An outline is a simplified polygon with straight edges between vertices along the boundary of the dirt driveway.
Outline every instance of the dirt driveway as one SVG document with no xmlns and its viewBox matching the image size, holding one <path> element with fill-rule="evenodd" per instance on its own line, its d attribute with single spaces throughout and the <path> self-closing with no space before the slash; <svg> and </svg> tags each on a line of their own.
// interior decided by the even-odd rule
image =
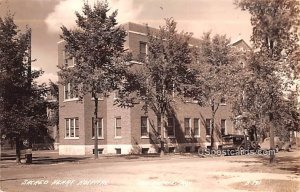
<svg viewBox="0 0 300 192">
<path fill-rule="evenodd" d="M 300 151 L 292 152 L 281 152 L 277 154 L 278 163 L 273 166 L 269 166 L 267 157 L 259 156 L 210 157 L 202 158 L 196 155 L 168 155 L 164 158 L 154 157 L 138 157 L 134 158 L 122 157 L 108 157 L 97 160 L 93 160 L 89 158 L 83 158 L 60 157 L 60 160 L 53 157 L 49 158 L 46 154 L 39 156 L 41 161 L 35 160 L 33 165 L 15 165 L 8 160 L 1 161 L 2 165 L 1 170 L 1 188 L 3 191 L 10 192 L 20 191 L 24 192 L 35 191 L 56 191 L 60 192 L 65 191 L 98 191 L 105 192 L 118 191 L 122 192 L 129 191 L 137 192 L 144 191 L 179 191 L 193 191 L 197 192 L 208 191 L 254 191 L 295 192 L 300 191 Z"/>
</svg>

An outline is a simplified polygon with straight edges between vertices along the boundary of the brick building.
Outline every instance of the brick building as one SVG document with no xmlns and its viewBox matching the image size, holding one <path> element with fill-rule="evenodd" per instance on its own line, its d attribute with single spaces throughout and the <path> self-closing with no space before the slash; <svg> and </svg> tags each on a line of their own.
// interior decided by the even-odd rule
<svg viewBox="0 0 300 192">
<path fill-rule="evenodd" d="M 159 151 L 160 143 L 157 133 L 161 127 L 158 123 L 156 115 L 150 111 L 146 114 L 142 109 L 142 104 L 137 105 L 132 108 L 121 108 L 113 104 L 117 94 L 113 93 L 108 97 L 99 100 L 98 109 L 98 114 L 99 118 L 98 125 L 98 143 L 99 153 L 112 154 L 147 153 L 154 153 Z M 77 100 L 76 95 L 72 94 L 72 86 L 69 84 L 65 86 L 59 85 L 59 115 L 60 139 L 59 154 L 64 155 L 84 155 L 93 153 L 94 143 L 92 126 L 94 105 L 91 95 L 86 95 L 81 102 Z M 168 118 L 168 127 L 165 133 L 167 152 L 193 152 L 200 146 L 205 147 L 210 145 L 210 130 L 211 113 L 209 107 L 201 107 L 197 104 L 192 102 L 183 102 L 175 99 L 176 105 Z M 145 26 L 132 23 L 128 23 L 123 26 L 128 34 L 126 38 L 125 47 L 129 49 L 133 54 L 134 58 L 147 54 L 147 30 Z M 236 132 L 231 118 L 230 107 L 223 101 L 216 115 L 216 128 L 215 132 L 217 139 L 217 145 L 220 141 L 220 135 L 227 134 Z M 58 64 L 71 66 L 75 64 L 73 59 L 67 59 L 64 49 L 64 41 L 58 42 Z M 248 45 L 242 40 L 238 40 L 233 44 L 240 49 L 249 49 Z M 196 46 L 200 41 L 192 37 L 190 44 Z M 141 65 L 141 63 L 133 61 L 134 65 Z"/>
</svg>

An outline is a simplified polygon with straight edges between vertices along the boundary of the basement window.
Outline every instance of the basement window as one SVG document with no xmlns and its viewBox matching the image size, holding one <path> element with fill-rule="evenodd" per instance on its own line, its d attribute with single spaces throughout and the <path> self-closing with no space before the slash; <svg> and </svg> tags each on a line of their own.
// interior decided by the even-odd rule
<svg viewBox="0 0 300 192">
<path fill-rule="evenodd" d="M 116 154 L 121 154 L 121 148 L 115 148 L 116 152 Z"/>
</svg>

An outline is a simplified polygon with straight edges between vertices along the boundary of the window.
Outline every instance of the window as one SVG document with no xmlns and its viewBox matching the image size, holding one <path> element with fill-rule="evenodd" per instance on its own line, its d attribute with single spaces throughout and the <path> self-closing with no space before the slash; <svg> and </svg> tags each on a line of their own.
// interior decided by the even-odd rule
<svg viewBox="0 0 300 192">
<path fill-rule="evenodd" d="M 142 87 L 139 91 L 139 96 L 141 97 L 145 97 L 147 93 L 147 89 L 144 87 Z"/>
<path fill-rule="evenodd" d="M 190 136 L 191 134 L 191 125 L 190 118 L 184 118 L 184 130 L 185 136 Z"/>
<path fill-rule="evenodd" d="M 148 154 L 149 150 L 149 148 L 142 148 L 142 154 Z"/>
<path fill-rule="evenodd" d="M 67 53 L 65 52 L 67 51 L 63 51 L 63 65 L 66 67 L 74 66 L 75 64 L 75 58 L 73 57 L 69 57 L 71 56 Z"/>
<path fill-rule="evenodd" d="M 116 117 L 115 120 L 115 137 L 121 137 L 121 117 Z"/>
<path fill-rule="evenodd" d="M 192 147 L 189 146 L 185 147 L 185 152 L 189 153 L 190 151 L 191 153 L 191 148 Z"/>
<path fill-rule="evenodd" d="M 167 136 L 170 137 L 175 137 L 175 131 L 174 118 L 173 117 L 169 117 L 168 119 L 167 130 Z"/>
<path fill-rule="evenodd" d="M 69 64 L 68 63 L 68 59 L 67 55 L 65 51 L 63 51 L 63 62 L 64 60 L 63 64 L 66 68 Z"/>
<path fill-rule="evenodd" d="M 97 134 L 98 138 L 103 138 L 103 120 L 102 118 L 98 118 L 96 124 L 97 122 Z M 95 130 L 94 125 L 95 127 L 94 118 L 92 118 L 92 138 L 96 137 L 95 136 Z"/>
<path fill-rule="evenodd" d="M 226 100 L 223 96 L 220 101 L 221 106 L 222 105 L 226 105 Z"/>
<path fill-rule="evenodd" d="M 199 137 L 200 135 L 200 120 L 197 118 L 195 118 L 194 121 L 194 136 Z"/>
<path fill-rule="evenodd" d="M 140 42 L 139 45 L 139 55 L 140 59 L 145 59 L 146 58 L 147 50 L 147 43 L 145 42 Z"/>
<path fill-rule="evenodd" d="M 148 127 L 148 118 L 146 116 L 142 116 L 141 119 L 141 136 L 144 137 L 148 137 L 149 136 Z"/>
<path fill-rule="evenodd" d="M 98 154 L 103 154 L 103 150 L 105 149 L 101 148 L 99 149 L 98 150 Z M 93 154 L 95 154 L 95 149 L 91 150 L 93 151 Z"/>
<path fill-rule="evenodd" d="M 70 83 L 68 83 L 68 84 L 64 86 L 64 99 L 67 100 L 75 99 L 79 96 L 74 93 L 74 86 Z"/>
<path fill-rule="evenodd" d="M 224 135 L 226 134 L 226 119 L 221 119 L 221 134 Z"/>
<path fill-rule="evenodd" d="M 116 154 L 123 154 L 121 152 L 121 148 L 115 148 L 116 152 Z"/>
<path fill-rule="evenodd" d="M 161 117 L 157 117 L 157 131 L 159 137 L 161 134 Z"/>
<path fill-rule="evenodd" d="M 210 136 L 211 132 L 211 119 L 206 119 L 206 135 L 209 136 Z"/>
<path fill-rule="evenodd" d="M 114 99 L 119 99 L 119 91 L 118 90 L 114 92 Z"/>
<path fill-rule="evenodd" d="M 79 121 L 78 123 L 79 119 L 77 118 L 68 118 L 66 119 L 65 120 L 66 124 L 65 125 L 65 137 L 68 138 L 79 138 Z"/>
</svg>

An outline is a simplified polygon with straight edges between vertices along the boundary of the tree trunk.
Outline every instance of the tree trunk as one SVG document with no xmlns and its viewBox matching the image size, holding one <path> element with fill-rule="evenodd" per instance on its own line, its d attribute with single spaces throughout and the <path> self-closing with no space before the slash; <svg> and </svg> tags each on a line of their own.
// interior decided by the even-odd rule
<svg viewBox="0 0 300 192">
<path fill-rule="evenodd" d="M 21 145 L 22 147 L 21 142 L 19 138 L 20 137 L 16 137 L 15 139 L 16 147 L 16 163 L 21 163 Z"/>
<path fill-rule="evenodd" d="M 214 101 L 212 101 L 211 108 L 212 112 L 211 127 L 211 149 L 215 149 L 214 134 L 215 116 L 215 106 Z"/>
<path fill-rule="evenodd" d="M 98 98 L 94 95 L 96 94 L 93 94 L 94 96 L 95 111 L 94 112 L 94 123 L 93 121 L 94 127 L 94 135 L 95 133 L 94 138 L 94 159 L 98 159 L 98 131 L 97 127 L 98 113 Z"/>
<path fill-rule="evenodd" d="M 275 135 L 274 128 L 273 120 L 273 116 L 274 115 L 270 114 L 269 115 L 270 130 L 269 128 L 270 136 L 270 161 L 268 161 L 272 164 L 275 163 L 275 144 L 274 139 Z"/>
<path fill-rule="evenodd" d="M 159 116 L 161 116 L 160 121 L 161 119 L 161 133 L 160 146 L 161 148 L 160 153 L 160 157 L 163 157 L 165 154 L 165 146 L 164 137 L 166 128 L 165 124 L 166 126 L 166 121 L 164 112 Z"/>
</svg>

